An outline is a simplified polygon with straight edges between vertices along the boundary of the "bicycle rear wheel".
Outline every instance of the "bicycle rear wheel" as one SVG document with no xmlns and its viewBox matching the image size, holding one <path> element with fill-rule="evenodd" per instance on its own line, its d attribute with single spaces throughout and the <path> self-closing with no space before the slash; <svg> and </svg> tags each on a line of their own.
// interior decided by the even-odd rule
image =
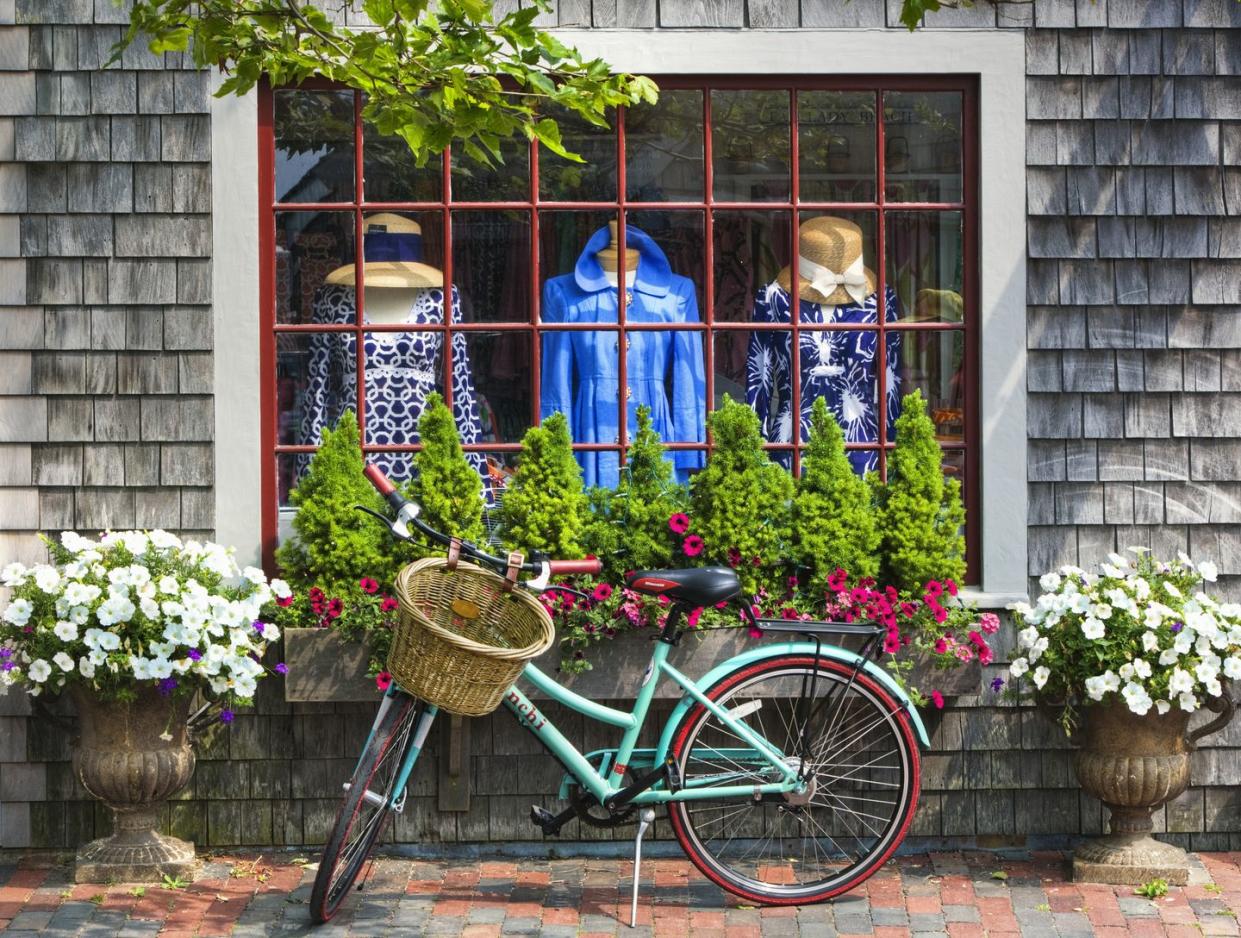
<svg viewBox="0 0 1241 938">
<path fill-rule="evenodd" d="M 877 682 L 839 662 L 820 658 L 816 676 L 814 656 L 790 656 L 743 666 L 709 689 L 706 696 L 733 713 L 743 713 L 746 724 L 788 756 L 790 766 L 799 767 L 803 725 L 809 721 L 810 770 L 806 792 L 743 800 L 670 802 L 669 809 L 674 833 L 692 862 L 717 885 L 752 901 L 771 904 L 799 904 L 821 901 L 852 889 L 869 877 L 891 856 L 908 831 L 918 799 L 920 763 L 918 748 L 902 704 Z M 685 784 L 756 785 L 778 781 L 776 770 L 700 704 L 686 718 L 671 748 Z M 801 702 L 802 687 L 807 687 L 807 701 Z"/>
<path fill-rule="evenodd" d="M 385 698 L 372 730 L 371 736 L 356 767 L 322 856 L 310 898 L 310 913 L 316 923 L 325 923 L 336 913 L 366 861 L 393 807 L 394 800 L 403 794 L 394 790 L 398 774 L 426 704 L 407 694 L 399 692 Z"/>
</svg>

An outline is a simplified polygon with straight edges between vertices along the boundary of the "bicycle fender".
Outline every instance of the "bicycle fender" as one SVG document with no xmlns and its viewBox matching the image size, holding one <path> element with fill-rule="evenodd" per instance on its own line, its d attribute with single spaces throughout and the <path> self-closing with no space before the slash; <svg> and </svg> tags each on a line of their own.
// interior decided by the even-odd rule
<svg viewBox="0 0 1241 938">
<path fill-rule="evenodd" d="M 889 673 L 872 661 L 840 647 L 826 644 L 818 646 L 811 642 L 786 642 L 759 645 L 720 664 L 697 682 L 699 687 L 706 689 L 711 688 L 726 676 L 741 667 L 765 660 L 793 655 L 814 655 L 817 647 L 820 656 L 841 662 L 851 667 L 860 664 L 863 671 L 902 704 L 918 739 L 924 748 L 929 747 L 929 737 L 920 715 L 912 700 Z M 670 715 L 662 733 L 656 753 L 656 765 L 666 758 L 676 732 L 684 718 L 696 701 L 686 693 Z"/>
</svg>

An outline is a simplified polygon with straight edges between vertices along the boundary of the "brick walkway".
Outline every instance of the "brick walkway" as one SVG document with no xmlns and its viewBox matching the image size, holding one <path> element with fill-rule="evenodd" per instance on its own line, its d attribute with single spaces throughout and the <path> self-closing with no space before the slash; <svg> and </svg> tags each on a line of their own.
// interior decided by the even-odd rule
<svg viewBox="0 0 1241 938">
<path fill-rule="evenodd" d="M 35 858 L 0 866 L 0 928 L 7 938 L 22 936 L 261 936 L 273 934 L 502 936 L 674 935 L 680 938 L 870 935 L 876 938 L 1005 936 L 1039 938 L 1086 935 L 1185 938 L 1238 935 L 1236 912 L 1241 911 L 1241 854 L 1204 854 L 1193 885 L 1151 902 L 1127 889 L 1066 883 L 1062 858 L 1057 853 L 1002 860 L 989 853 L 957 853 L 903 858 L 869 881 L 865 889 L 828 905 L 760 910 L 724 895 L 681 860 L 649 859 L 638 930 L 627 929 L 626 861 L 587 859 L 505 861 L 380 859 L 367 886 L 328 928 L 310 929 L 305 906 L 314 870 L 294 854 L 217 856 L 208 859 L 198 880 L 187 888 L 70 885 L 66 866 Z"/>
</svg>

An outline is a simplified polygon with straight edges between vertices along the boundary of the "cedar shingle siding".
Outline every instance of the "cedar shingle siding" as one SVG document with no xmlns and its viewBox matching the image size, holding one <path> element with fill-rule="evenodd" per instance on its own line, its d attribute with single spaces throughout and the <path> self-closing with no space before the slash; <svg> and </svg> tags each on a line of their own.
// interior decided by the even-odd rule
<svg viewBox="0 0 1241 938">
<path fill-rule="evenodd" d="M 1026 29 L 1030 574 L 1136 542 L 1216 560 L 1235 594 L 1241 565 L 1241 7 L 1229 0 L 1041 0 L 936 13 L 927 25 Z M 1 0 L 0 71 L 0 557 L 34 560 L 37 530 L 141 526 L 209 533 L 213 524 L 212 320 L 208 80 L 174 55 L 156 57 L 134 47 L 113 70 L 99 71 L 126 17 L 106 0 Z M 320 842 L 369 721 L 368 708 L 285 704 L 270 680 L 258 708 L 204 741 L 194 782 L 170 809 L 169 826 L 204 845 Z M 1078 793 L 1062 735 L 1034 713 L 965 700 L 938 720 L 916 835 L 955 837 L 1060 835 L 1100 830 L 1101 806 Z M 29 712 L 24 696 L 0 696 L 0 845 L 70 846 L 102 832 L 109 821 L 72 781 L 66 733 Z M 469 813 L 438 813 L 434 757 L 421 769 L 397 834 L 409 840 L 532 839 L 525 807 L 555 790 L 560 772 L 503 716 L 477 721 L 472 734 L 474 799 Z M 893 0 L 561 0 L 552 24 L 605 27 L 897 27 Z M 1194 786 L 1155 820 L 1183 845 L 1235 850 L 1241 840 L 1239 724 L 1194 756 Z M 562 722 L 589 749 L 609 741 L 568 713 Z"/>
</svg>

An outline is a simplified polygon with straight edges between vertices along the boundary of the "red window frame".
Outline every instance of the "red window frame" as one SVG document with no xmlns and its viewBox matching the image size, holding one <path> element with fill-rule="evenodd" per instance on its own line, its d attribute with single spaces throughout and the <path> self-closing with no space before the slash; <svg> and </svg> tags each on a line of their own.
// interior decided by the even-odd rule
<svg viewBox="0 0 1241 938">
<path fill-rule="evenodd" d="M 539 146 L 531 143 L 529 199 L 501 201 L 458 201 L 452 198 L 451 153 L 442 155 L 440 200 L 417 202 L 365 202 L 361 93 L 354 92 L 354 193 L 352 202 L 280 203 L 275 200 L 275 92 L 266 81 L 259 88 L 260 311 L 262 490 L 262 539 L 264 555 L 270 563 L 276 545 L 278 522 L 277 463 L 281 455 L 315 451 L 316 446 L 280 444 L 277 439 L 276 340 L 278 333 L 353 332 L 357 337 L 357 416 L 363 427 L 366 410 L 362 332 L 407 331 L 404 324 L 364 323 L 362 290 L 358 292 L 353 326 L 278 323 L 275 267 L 276 221 L 280 212 L 349 211 L 353 213 L 355 262 L 362 270 L 363 217 L 375 211 L 439 213 L 443 231 L 445 284 L 453 283 L 452 212 L 461 210 L 526 211 L 530 218 L 530 321 L 420 324 L 419 332 L 443 331 L 444 395 L 451 406 L 452 333 L 476 331 L 524 333 L 531 336 L 532 425 L 539 423 L 540 385 L 541 322 L 540 211 L 548 209 L 616 212 L 619 218 L 620 278 L 624 279 L 625 210 L 701 210 L 705 259 L 703 313 L 700 324 L 626 323 L 625 290 L 618 294 L 618 322 L 576 326 L 601 331 L 693 329 L 704 333 L 707 408 L 715 402 L 715 336 L 728 331 L 750 332 L 763 328 L 790 332 L 795 350 L 801 330 L 797 316 L 787 325 L 715 320 L 714 210 L 784 212 L 789 216 L 791 244 L 795 244 L 802 211 L 875 212 L 875 271 L 879 296 L 885 295 L 888 212 L 961 212 L 963 228 L 963 316 L 960 322 L 888 322 L 878 316 L 877 333 L 879 441 L 849 445 L 850 449 L 879 449 L 880 475 L 886 477 L 886 457 L 894 442 L 887 439 L 885 347 L 887 332 L 959 331 L 964 333 L 964 428 L 962 441 L 940 441 L 942 450 L 963 452 L 968 582 L 981 583 L 980 532 L 979 349 L 978 226 L 978 87 L 975 75 L 926 76 L 788 76 L 748 77 L 680 76 L 656 79 L 661 88 L 703 91 L 704 188 L 702 201 L 641 202 L 626 198 L 625 108 L 618 111 L 613 122 L 617 152 L 616 199 L 599 201 L 558 201 L 539 198 Z M 954 91 L 963 94 L 961 202 L 887 202 L 885 181 L 885 120 L 876 119 L 875 200 L 868 202 L 805 202 L 800 197 L 798 93 L 803 91 L 904 92 Z M 713 198 L 711 90 L 784 90 L 790 95 L 790 199 L 786 201 L 739 202 Z M 575 450 L 618 451 L 623 462 L 627 448 L 626 407 L 619 407 L 620 444 L 575 444 Z M 801 421 L 794 420 L 792 449 L 793 472 L 800 471 Z M 492 453 L 518 450 L 521 444 L 490 442 L 466 447 Z M 302 90 L 343 90 L 330 82 L 309 81 L 297 87 Z M 800 355 L 792 355 L 792 389 L 800 394 Z M 668 443 L 668 449 L 712 449 L 709 433 L 706 444 Z M 624 383 L 626 343 L 618 341 L 619 375 Z M 367 453 L 418 447 L 365 445 Z M 769 449 L 789 450 L 789 444 L 768 444 Z M 576 328 L 557 323 L 556 330 Z"/>
</svg>

